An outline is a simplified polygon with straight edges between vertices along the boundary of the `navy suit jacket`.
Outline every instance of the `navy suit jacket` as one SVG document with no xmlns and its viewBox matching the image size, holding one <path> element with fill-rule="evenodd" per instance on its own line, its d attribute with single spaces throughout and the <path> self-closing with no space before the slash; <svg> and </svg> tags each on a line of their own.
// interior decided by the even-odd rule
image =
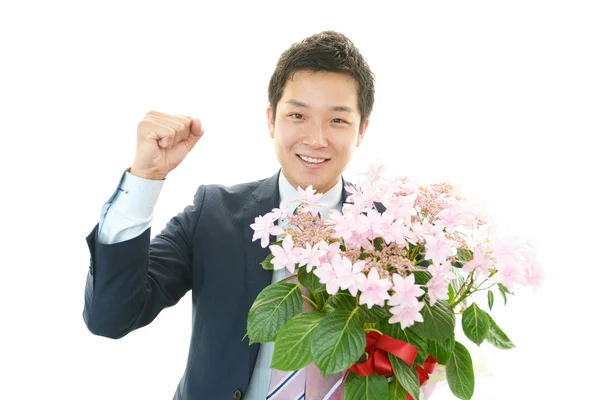
<svg viewBox="0 0 600 400">
<path fill-rule="evenodd" d="M 263 269 L 260 264 L 269 253 L 269 249 L 260 247 L 260 241 L 252 241 L 253 231 L 250 227 L 256 217 L 267 213 L 279 205 L 278 173 L 270 178 L 229 187 L 217 185 L 202 185 L 196 192 L 193 203 L 169 221 L 165 229 L 150 240 L 150 228 L 136 238 L 110 245 L 99 243 L 97 239 L 98 224 L 86 238 L 91 257 L 85 290 L 84 320 L 89 330 L 96 335 L 117 339 L 152 322 L 162 309 L 175 305 L 188 291 L 192 290 L 193 315 L 191 339 L 186 369 L 174 395 L 175 400 L 219 400 L 242 399 L 248 388 L 257 358 L 259 344 L 250 345 L 245 337 L 247 317 L 250 307 L 261 290 L 271 283 L 272 272 Z M 344 188 L 341 200 L 346 201 L 348 193 Z"/>
</svg>

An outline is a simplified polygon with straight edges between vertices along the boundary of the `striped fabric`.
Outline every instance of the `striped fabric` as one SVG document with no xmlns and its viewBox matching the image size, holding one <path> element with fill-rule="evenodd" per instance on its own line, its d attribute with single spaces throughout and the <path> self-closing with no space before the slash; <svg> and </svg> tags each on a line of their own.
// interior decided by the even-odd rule
<svg viewBox="0 0 600 400">
<path fill-rule="evenodd" d="M 285 371 L 272 370 L 271 382 L 266 400 L 337 400 L 341 398 L 343 374 L 331 376 L 324 380 L 315 364 L 313 363 L 302 370 L 293 372 Z M 311 382 L 310 375 L 314 376 L 314 382 Z"/>
<path fill-rule="evenodd" d="M 298 371 L 288 372 L 290 371 L 279 371 L 274 369 L 272 370 L 271 381 L 267 397 L 266 400 L 305 400 L 305 369 Z"/>
<path fill-rule="evenodd" d="M 337 400 L 341 398 L 340 396 L 342 388 L 343 373 L 331 375 L 324 379 L 320 371 L 314 362 L 299 371 L 281 371 L 272 369 L 271 379 L 266 400 Z M 308 312 L 313 311 L 311 304 L 304 300 L 303 305 L 303 312 Z M 296 215 L 300 206 L 294 210 L 293 214 Z M 290 276 L 288 271 L 285 276 Z M 309 295 L 307 294 L 304 289 L 304 294 Z"/>
</svg>

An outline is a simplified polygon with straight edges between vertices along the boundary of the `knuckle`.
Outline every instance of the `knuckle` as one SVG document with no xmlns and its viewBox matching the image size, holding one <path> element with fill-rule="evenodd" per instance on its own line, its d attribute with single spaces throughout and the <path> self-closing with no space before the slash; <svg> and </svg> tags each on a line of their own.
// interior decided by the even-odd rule
<svg viewBox="0 0 600 400">
<path fill-rule="evenodd" d="M 151 121 L 144 119 L 138 123 L 138 129 L 146 129 L 151 125 Z"/>
</svg>

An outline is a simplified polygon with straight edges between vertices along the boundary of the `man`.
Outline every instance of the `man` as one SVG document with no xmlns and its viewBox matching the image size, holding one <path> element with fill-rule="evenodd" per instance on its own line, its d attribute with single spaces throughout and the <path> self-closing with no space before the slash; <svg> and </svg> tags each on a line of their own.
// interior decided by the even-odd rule
<svg viewBox="0 0 600 400">
<path fill-rule="evenodd" d="M 259 264 L 269 252 L 252 239 L 254 218 L 270 211 L 284 200 L 294 200 L 297 187 L 305 188 L 310 185 L 320 193 L 324 193 L 321 214 L 326 217 L 330 209 L 340 209 L 347 196 L 341 175 L 365 135 L 374 101 L 374 77 L 366 62 L 350 40 L 340 33 L 325 31 L 307 38 L 293 45 L 281 55 L 268 87 L 269 104 L 267 114 L 269 130 L 281 168 L 277 174 L 264 180 L 232 186 L 202 185 L 196 192 L 193 203 L 172 219 L 163 231 L 150 240 L 150 228 L 153 209 L 167 174 L 182 162 L 204 133 L 200 120 L 150 111 L 138 125 L 136 153 L 133 164 L 125 171 L 116 192 L 103 207 L 99 223 L 87 237 L 91 261 L 85 292 L 84 320 L 91 333 L 116 339 L 148 324 L 165 308 L 175 304 L 192 289 L 193 323 L 189 354 L 185 371 L 173 399 L 194 400 L 246 399 L 251 400 L 304 398 L 319 400 L 330 397 L 339 383 L 339 375 L 325 379 L 307 369 L 294 377 L 301 379 L 302 393 L 292 394 L 281 389 L 292 379 L 269 369 L 273 344 L 249 345 L 245 336 L 248 311 L 260 291 L 268 285 L 283 278 L 283 270 L 272 272 L 263 270 Z"/>
</svg>

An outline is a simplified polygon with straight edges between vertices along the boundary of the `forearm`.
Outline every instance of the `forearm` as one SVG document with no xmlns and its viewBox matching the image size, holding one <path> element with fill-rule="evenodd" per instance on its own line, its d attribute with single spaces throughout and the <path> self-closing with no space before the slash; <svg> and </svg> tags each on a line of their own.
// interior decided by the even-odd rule
<svg viewBox="0 0 600 400">
<path fill-rule="evenodd" d="M 91 256 L 90 274 L 86 286 L 84 317 L 89 330 L 96 334 L 113 338 L 119 338 L 151 322 L 162 309 L 176 303 L 191 286 L 191 252 L 189 235 L 195 222 L 192 205 L 172 219 L 164 230 L 151 241 L 150 236 L 150 222 L 158 194 L 148 190 L 148 182 L 136 181 L 144 185 L 136 187 L 125 175 L 118 190 L 105 207 L 100 222 L 88 236 L 87 241 Z"/>
</svg>

